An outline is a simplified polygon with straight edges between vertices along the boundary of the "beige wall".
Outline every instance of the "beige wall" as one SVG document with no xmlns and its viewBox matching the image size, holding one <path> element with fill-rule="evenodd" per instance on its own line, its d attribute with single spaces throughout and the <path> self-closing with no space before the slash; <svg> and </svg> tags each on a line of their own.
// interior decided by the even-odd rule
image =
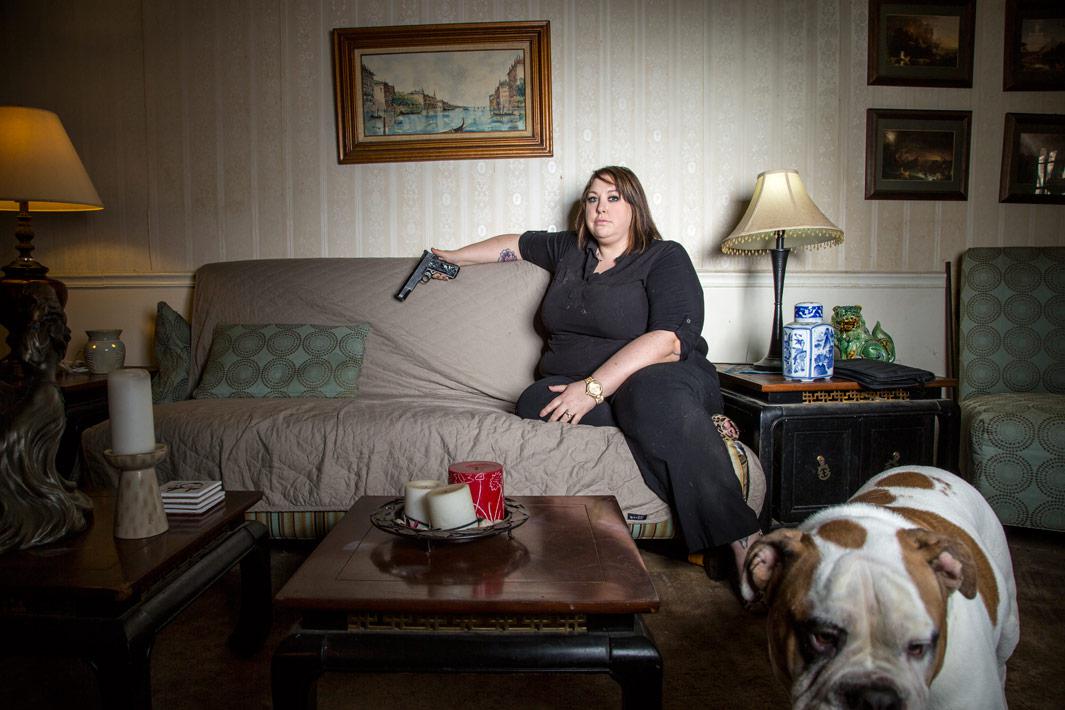
<svg viewBox="0 0 1065 710">
<path fill-rule="evenodd" d="M 8 0 L 0 4 L 0 102 L 53 108 L 64 121 L 107 208 L 100 214 L 35 217 L 37 256 L 58 275 L 186 274 L 207 261 L 270 257 L 417 255 L 426 245 L 453 246 L 497 232 L 563 226 L 589 170 L 611 161 L 632 166 L 642 178 L 662 233 L 685 244 L 703 274 L 768 270 L 768 258 L 724 257 L 717 248 L 745 206 L 758 171 L 797 167 L 819 206 L 847 232 L 843 247 L 793 255 L 788 273 L 934 274 L 969 245 L 1065 244 L 1065 206 L 1000 205 L 997 198 L 1005 112 L 1065 112 L 1065 92 L 1002 92 L 1003 0 L 977 2 L 975 77 L 972 90 L 866 86 L 867 0 L 463 0 L 428 2 L 313 0 Z M 336 27 L 509 19 L 550 19 L 555 157 L 543 159 L 337 165 L 328 31 Z M 973 132 L 969 201 L 868 201 L 864 199 L 865 111 L 870 107 L 972 110 Z M 0 235 L 13 232 L 14 216 L 0 213 Z M 129 291 L 116 287 L 110 297 L 129 298 Z"/>
</svg>

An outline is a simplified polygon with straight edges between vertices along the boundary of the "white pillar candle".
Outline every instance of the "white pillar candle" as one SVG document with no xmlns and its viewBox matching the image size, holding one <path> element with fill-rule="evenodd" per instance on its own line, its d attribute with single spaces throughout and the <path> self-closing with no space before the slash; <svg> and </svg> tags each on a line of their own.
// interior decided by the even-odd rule
<svg viewBox="0 0 1065 710">
<path fill-rule="evenodd" d="M 155 449 L 156 441 L 154 429 L 150 379 L 148 372 L 142 369 L 127 368 L 115 370 L 108 374 L 108 402 L 111 426 L 112 444 L 111 448 L 114 454 L 137 454 L 150 452 Z"/>
<path fill-rule="evenodd" d="M 425 527 L 430 527 L 430 520 L 428 510 L 425 503 L 425 495 L 431 490 L 444 485 L 443 481 L 423 479 L 406 482 L 404 489 L 404 515 L 411 527 L 422 527 L 417 523 L 424 523 Z"/>
<path fill-rule="evenodd" d="M 426 494 L 425 501 L 428 508 L 430 523 L 434 529 L 451 529 L 467 527 L 477 524 L 477 520 L 471 493 L 468 485 L 464 483 L 458 483 L 434 488 Z"/>
</svg>

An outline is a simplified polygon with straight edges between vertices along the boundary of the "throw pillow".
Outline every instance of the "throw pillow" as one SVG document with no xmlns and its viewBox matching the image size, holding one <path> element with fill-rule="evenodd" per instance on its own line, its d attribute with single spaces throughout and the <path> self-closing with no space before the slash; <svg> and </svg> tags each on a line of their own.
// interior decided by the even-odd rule
<svg viewBox="0 0 1065 710">
<path fill-rule="evenodd" d="M 279 324 L 250 325 L 245 323 L 215 326 L 208 359 L 198 386 L 192 395 L 194 399 L 274 397 L 354 397 L 357 393 L 357 381 L 362 365 L 366 338 L 369 332 L 368 324 L 343 325 Z"/>
<path fill-rule="evenodd" d="M 190 380 L 191 348 L 191 332 L 189 322 L 165 302 L 159 301 L 157 307 L 157 315 L 155 323 L 154 352 L 159 369 L 152 381 L 152 395 L 153 403 L 175 402 L 188 399 L 192 388 Z"/>
</svg>

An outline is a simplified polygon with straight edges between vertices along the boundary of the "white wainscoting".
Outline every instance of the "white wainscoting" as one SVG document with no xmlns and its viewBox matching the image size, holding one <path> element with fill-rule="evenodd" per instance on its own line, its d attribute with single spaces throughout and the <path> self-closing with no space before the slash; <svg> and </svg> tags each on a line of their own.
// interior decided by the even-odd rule
<svg viewBox="0 0 1065 710">
<path fill-rule="evenodd" d="M 792 320 L 794 303 L 806 301 L 820 302 L 824 305 L 826 318 L 830 317 L 832 306 L 860 304 L 869 329 L 878 321 L 894 339 L 898 362 L 944 374 L 946 365 L 945 326 L 945 278 L 943 274 L 839 273 L 798 272 L 786 274 L 782 303 L 785 324 Z M 706 298 L 706 315 L 704 333 L 709 345 L 709 357 L 716 362 L 753 362 L 763 357 L 768 349 L 773 311 L 773 283 L 771 274 L 763 272 L 729 274 L 702 272 L 700 276 Z"/>
<path fill-rule="evenodd" d="M 154 363 L 153 344 L 154 325 L 158 301 L 164 301 L 187 318 L 191 310 L 194 279 L 192 273 L 160 273 L 156 274 L 114 275 L 72 275 L 50 274 L 67 285 L 69 293 L 66 311 L 71 334 L 67 356 L 68 360 L 81 359 L 88 329 L 122 329 L 121 338 L 126 346 L 126 365 L 131 366 L 142 366 Z"/>
<path fill-rule="evenodd" d="M 898 362 L 945 373 L 944 304 L 944 278 L 942 274 L 836 273 L 795 272 L 787 274 L 783 301 L 785 322 L 790 321 L 794 303 L 801 301 L 823 302 L 828 315 L 833 305 L 861 304 L 870 330 L 878 319 L 896 343 Z M 153 362 L 152 343 L 157 302 L 165 301 L 186 317 L 191 309 L 193 276 L 187 273 L 128 275 L 55 275 L 69 287 L 68 320 L 72 336 L 67 359 L 78 358 L 85 342 L 87 329 L 122 328 L 127 351 L 127 365 L 146 365 Z M 699 272 L 706 297 L 705 336 L 709 344 L 709 356 L 716 362 L 748 362 L 762 358 L 767 350 L 773 310 L 773 287 L 771 274 L 763 272 L 743 273 Z"/>
</svg>

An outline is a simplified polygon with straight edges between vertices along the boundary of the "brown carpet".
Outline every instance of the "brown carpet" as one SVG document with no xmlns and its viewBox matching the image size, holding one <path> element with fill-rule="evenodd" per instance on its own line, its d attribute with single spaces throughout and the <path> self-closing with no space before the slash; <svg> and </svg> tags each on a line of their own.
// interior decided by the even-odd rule
<svg viewBox="0 0 1065 710">
<path fill-rule="evenodd" d="M 727 708 L 734 710 L 787 707 L 787 693 L 774 681 L 766 658 L 764 618 L 745 614 L 724 585 L 708 580 L 702 570 L 683 561 L 670 546 L 642 546 L 644 557 L 662 601 L 661 612 L 646 619 L 664 659 L 664 707 L 669 708 Z M 270 653 L 294 621 L 290 613 L 278 611 L 266 647 L 250 659 L 236 658 L 224 645 L 235 618 L 239 577 L 235 570 L 203 595 L 157 638 L 152 659 L 153 698 L 157 709 L 270 708 Z M 479 710 L 576 707 L 585 710 L 621 707 L 618 687 L 606 676 L 564 675 L 461 675 L 435 676 L 406 674 L 367 676 L 325 674 L 319 683 L 319 708 L 457 708 Z M 1007 693 L 1011 710 L 1037 710 L 1062 706 L 1061 671 L 1065 648 L 1065 615 L 1063 611 L 1065 534 L 1015 529 L 1008 531 L 1019 592 L 1022 626 L 1021 642 L 1009 665 Z M 80 663 L 15 660 L 0 677 L 0 706 L 11 708 L 99 708 L 90 669 Z M 272 562 L 275 590 L 292 574 L 311 548 L 290 543 L 273 546 Z"/>
</svg>

